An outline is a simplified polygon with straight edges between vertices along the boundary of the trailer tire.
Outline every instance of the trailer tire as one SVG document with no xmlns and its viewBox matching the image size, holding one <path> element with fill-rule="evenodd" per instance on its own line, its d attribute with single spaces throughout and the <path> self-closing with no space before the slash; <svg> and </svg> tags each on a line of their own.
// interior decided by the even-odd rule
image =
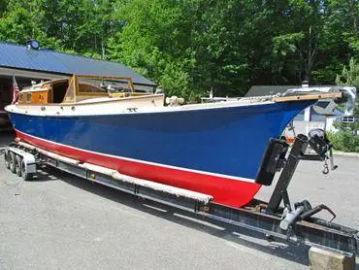
<svg viewBox="0 0 359 270">
<path fill-rule="evenodd" d="M 10 155 L 9 151 L 5 151 L 4 157 L 5 163 L 5 165 L 7 169 L 10 169 Z"/>
<path fill-rule="evenodd" d="M 22 178 L 26 181 L 31 181 L 33 179 L 34 175 L 35 174 L 26 172 L 26 168 L 25 163 L 22 159 L 20 166 L 20 169 Z"/>
<path fill-rule="evenodd" d="M 15 157 L 15 172 L 20 178 L 22 175 L 21 169 L 22 157 L 18 155 L 17 155 Z"/>
<path fill-rule="evenodd" d="M 9 157 L 10 155 L 10 171 L 13 173 L 17 172 L 15 170 L 15 164 L 16 160 L 15 157 L 15 153 L 11 152 L 10 151 Z"/>
</svg>

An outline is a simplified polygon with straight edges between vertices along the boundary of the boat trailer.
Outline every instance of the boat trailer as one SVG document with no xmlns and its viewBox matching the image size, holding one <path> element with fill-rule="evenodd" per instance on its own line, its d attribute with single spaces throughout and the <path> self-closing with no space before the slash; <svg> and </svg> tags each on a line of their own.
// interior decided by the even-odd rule
<svg viewBox="0 0 359 270">
<path fill-rule="evenodd" d="M 332 148 L 323 131 L 319 130 L 313 130 L 307 136 L 300 134 L 296 136 L 293 144 L 290 147 L 284 139 L 271 139 L 267 147 L 257 178 L 257 183 L 264 185 L 271 185 L 277 172 L 281 171 L 273 193 L 268 203 L 255 199 L 243 208 L 233 208 L 215 203 L 212 196 L 124 175 L 114 170 L 83 162 L 41 149 L 17 139 L 3 150 L 4 154 L 6 167 L 27 181 L 36 176 L 37 168 L 44 166 L 50 166 L 91 181 L 128 193 L 182 210 L 193 213 L 197 216 L 211 222 L 230 225 L 238 229 L 243 228 L 262 234 L 269 240 L 284 240 L 294 244 L 302 243 L 309 246 L 313 246 L 355 257 L 358 253 L 358 230 L 354 229 L 315 217 L 313 216 L 323 210 L 329 211 L 335 219 L 335 213 L 323 204 L 313 207 L 305 200 L 292 205 L 289 199 L 287 189 L 298 164 L 300 160 L 320 160 L 325 162 L 323 173 L 328 173 L 330 169 L 336 169 L 332 156 Z M 306 154 L 309 144 L 314 154 Z M 283 200 L 284 207 L 279 206 Z"/>
</svg>

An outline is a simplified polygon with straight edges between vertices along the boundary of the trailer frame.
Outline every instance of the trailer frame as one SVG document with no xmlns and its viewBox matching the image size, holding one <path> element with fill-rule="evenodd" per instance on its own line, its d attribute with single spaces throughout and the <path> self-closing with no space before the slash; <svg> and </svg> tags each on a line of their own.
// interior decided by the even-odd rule
<svg viewBox="0 0 359 270">
<path fill-rule="evenodd" d="M 285 209 L 279 206 L 280 202 L 285 198 L 285 207 L 287 202 L 287 188 L 300 158 L 304 159 L 303 151 L 297 149 L 304 150 L 307 143 L 303 138 L 296 140 L 289 155 L 280 178 L 269 203 L 254 199 L 251 203 L 242 208 L 234 208 L 215 203 L 212 196 L 169 186 L 127 176 L 106 168 L 82 162 L 44 150 L 17 139 L 4 150 L 6 156 L 17 155 L 29 170 L 21 175 L 25 180 L 31 180 L 31 176 L 27 178 L 23 176 L 35 173 L 38 166 L 49 166 L 97 183 L 146 199 L 153 201 L 195 214 L 199 218 L 203 218 L 211 222 L 235 226 L 240 231 L 240 227 L 262 234 L 269 239 L 275 239 L 287 241 L 292 244 L 303 243 L 310 246 L 314 246 L 346 254 L 350 256 L 358 254 L 358 230 L 337 224 L 310 215 L 303 219 L 299 216 L 294 219 L 287 230 L 283 230 L 281 223 L 285 217 Z"/>
</svg>

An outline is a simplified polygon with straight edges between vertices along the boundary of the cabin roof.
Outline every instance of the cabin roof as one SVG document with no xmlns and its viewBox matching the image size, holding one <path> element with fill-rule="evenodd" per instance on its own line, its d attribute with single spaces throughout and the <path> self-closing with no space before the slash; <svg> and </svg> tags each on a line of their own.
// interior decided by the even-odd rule
<svg viewBox="0 0 359 270">
<path fill-rule="evenodd" d="M 49 49 L 32 49 L 25 46 L 10 43 L 0 42 L 0 67 L 12 68 L 61 74 L 68 75 L 76 74 L 81 75 L 115 76 L 131 77 L 134 83 L 143 85 L 154 86 L 157 84 L 137 73 L 128 67 L 122 64 L 109 61 L 99 60 L 87 57 L 59 52 Z"/>
</svg>

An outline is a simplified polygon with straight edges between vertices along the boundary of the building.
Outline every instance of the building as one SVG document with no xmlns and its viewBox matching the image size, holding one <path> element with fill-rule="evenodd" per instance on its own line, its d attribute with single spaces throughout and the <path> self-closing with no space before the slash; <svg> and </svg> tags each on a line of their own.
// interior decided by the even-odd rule
<svg viewBox="0 0 359 270">
<path fill-rule="evenodd" d="M 11 102 L 12 96 L 12 77 L 15 76 L 18 85 L 20 89 L 31 84 L 33 80 L 37 82 L 44 80 L 58 79 L 68 77 L 74 74 L 83 75 L 114 76 L 127 77 L 131 77 L 133 81 L 135 89 L 141 91 L 154 91 L 156 87 L 155 83 L 149 80 L 122 64 L 108 61 L 99 60 L 87 57 L 64 53 L 55 51 L 50 49 L 40 48 L 39 44 L 36 40 L 31 40 L 25 45 L 21 45 L 10 43 L 0 42 L 0 127 L 4 122 L 5 117 L 4 107 Z"/>
</svg>

